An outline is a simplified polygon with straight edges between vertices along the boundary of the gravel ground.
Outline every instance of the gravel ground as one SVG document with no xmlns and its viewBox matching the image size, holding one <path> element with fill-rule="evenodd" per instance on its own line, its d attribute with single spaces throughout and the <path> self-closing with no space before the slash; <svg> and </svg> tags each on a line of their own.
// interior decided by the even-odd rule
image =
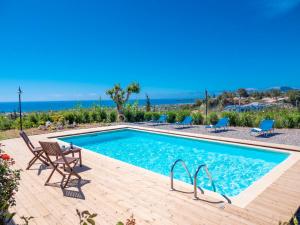
<svg viewBox="0 0 300 225">
<path fill-rule="evenodd" d="M 249 132 L 251 128 L 243 127 L 231 127 L 226 131 L 221 131 L 216 133 L 214 132 L 208 132 L 203 125 L 195 125 L 189 128 L 177 128 L 173 125 L 168 124 L 164 125 L 156 125 L 154 126 L 148 123 L 136 123 L 133 125 L 138 125 L 142 127 L 152 127 L 158 129 L 174 130 L 178 130 L 193 133 L 207 134 L 215 136 L 227 137 L 234 138 L 259 141 L 266 142 L 291 145 L 300 146 L 300 129 L 275 129 L 274 133 L 266 137 L 264 136 L 251 136 Z"/>
</svg>

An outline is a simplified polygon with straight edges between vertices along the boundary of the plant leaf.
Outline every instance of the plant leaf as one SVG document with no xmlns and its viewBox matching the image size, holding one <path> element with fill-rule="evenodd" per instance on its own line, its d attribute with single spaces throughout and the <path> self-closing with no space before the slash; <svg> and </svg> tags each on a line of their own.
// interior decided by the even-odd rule
<svg viewBox="0 0 300 225">
<path fill-rule="evenodd" d="M 95 221 L 93 219 L 89 218 L 87 220 L 90 224 L 95 225 Z"/>
</svg>

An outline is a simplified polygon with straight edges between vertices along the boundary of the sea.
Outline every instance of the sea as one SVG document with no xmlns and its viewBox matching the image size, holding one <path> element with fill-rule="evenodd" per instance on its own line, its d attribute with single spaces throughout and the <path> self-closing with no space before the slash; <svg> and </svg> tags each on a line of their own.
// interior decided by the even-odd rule
<svg viewBox="0 0 300 225">
<path fill-rule="evenodd" d="M 36 102 L 32 101 L 28 101 L 22 102 L 22 112 L 37 112 L 56 111 L 70 109 L 77 107 L 87 108 L 91 107 L 95 105 L 99 105 L 103 107 L 115 107 L 115 103 L 111 100 L 86 100 L 78 101 L 37 101 Z M 154 105 L 158 106 L 163 105 L 190 104 L 195 102 L 195 99 L 152 99 L 150 101 L 152 106 Z M 17 111 L 19 110 L 19 102 L 0 102 L 0 113 L 7 113 Z M 127 103 L 132 104 L 138 102 L 138 106 L 143 106 L 147 103 L 145 99 L 138 100 L 131 100 Z"/>
</svg>

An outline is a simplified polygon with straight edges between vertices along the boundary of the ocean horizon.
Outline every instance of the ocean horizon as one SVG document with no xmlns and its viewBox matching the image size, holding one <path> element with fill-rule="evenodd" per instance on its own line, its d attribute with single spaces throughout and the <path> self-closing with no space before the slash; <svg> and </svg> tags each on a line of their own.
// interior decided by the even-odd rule
<svg viewBox="0 0 300 225">
<path fill-rule="evenodd" d="M 26 101 L 22 102 L 22 112 L 38 112 L 55 111 L 71 109 L 75 107 L 79 106 L 83 108 L 87 108 L 91 107 L 95 105 L 99 105 L 103 107 L 115 107 L 115 103 L 111 100 L 66 100 L 62 101 Z M 195 98 L 188 98 L 186 99 L 154 99 L 150 100 L 152 106 L 155 105 L 165 105 L 186 104 L 195 103 Z M 19 110 L 18 102 L 0 102 L 0 113 L 7 113 L 17 111 Z M 139 106 L 146 106 L 146 99 L 138 99 L 136 100 L 130 100 L 127 102 L 131 104 L 137 101 Z"/>
</svg>

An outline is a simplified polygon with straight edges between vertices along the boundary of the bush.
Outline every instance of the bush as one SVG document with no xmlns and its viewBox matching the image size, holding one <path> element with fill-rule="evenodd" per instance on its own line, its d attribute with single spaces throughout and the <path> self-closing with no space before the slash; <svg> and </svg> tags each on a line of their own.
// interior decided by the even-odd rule
<svg viewBox="0 0 300 225">
<path fill-rule="evenodd" d="M 292 116 L 290 115 L 283 115 L 282 120 L 282 124 L 283 122 L 282 127 L 288 128 L 292 128 L 295 127 L 294 121 Z"/>
<path fill-rule="evenodd" d="M 73 112 L 71 111 L 67 111 L 63 113 L 63 115 L 65 119 L 65 120 L 69 122 L 69 124 L 73 124 L 75 121 L 75 116 Z M 41 119 L 46 122 L 48 120 L 46 119 Z"/>
<path fill-rule="evenodd" d="M 130 108 L 126 108 L 124 111 L 124 115 L 127 122 L 135 122 L 135 118 L 134 114 Z"/>
<path fill-rule="evenodd" d="M 27 118 L 29 121 L 31 123 L 35 125 L 38 125 L 39 118 L 37 113 L 30 113 Z"/>
<path fill-rule="evenodd" d="M 85 110 L 80 112 L 82 115 L 82 122 L 85 123 L 90 123 L 91 122 L 89 112 Z"/>
<path fill-rule="evenodd" d="M 158 120 L 160 116 L 160 113 L 156 112 L 153 112 L 152 115 L 152 120 Z"/>
<path fill-rule="evenodd" d="M 178 111 L 178 112 L 176 116 L 176 121 L 178 122 L 182 122 L 183 121 L 185 117 L 190 115 L 190 111 L 186 110 L 182 110 Z"/>
<path fill-rule="evenodd" d="M 254 121 L 255 123 L 253 113 L 251 113 L 245 112 L 247 113 L 241 113 L 240 115 L 239 124 L 240 126 L 249 127 L 253 127 L 254 125 Z"/>
<path fill-rule="evenodd" d="M 141 110 L 135 112 L 135 120 L 136 122 L 140 122 L 144 121 L 145 112 L 143 111 L 139 111 Z"/>
<path fill-rule="evenodd" d="M 217 123 L 219 119 L 217 113 L 213 112 L 211 112 L 208 117 L 208 119 L 209 123 L 215 125 Z"/>
<path fill-rule="evenodd" d="M 89 113 L 90 121 L 93 122 L 99 122 L 100 120 L 99 115 L 97 111 L 93 109 L 93 111 L 92 109 Z"/>
<path fill-rule="evenodd" d="M 109 120 L 111 123 L 116 122 L 117 116 L 117 115 L 116 111 L 111 111 L 109 115 Z"/>
<path fill-rule="evenodd" d="M 172 111 L 168 111 L 170 112 L 167 112 L 167 122 L 170 123 L 174 123 L 176 120 L 176 112 Z"/>
<path fill-rule="evenodd" d="M 151 112 L 145 112 L 144 116 L 144 120 L 147 121 L 148 121 L 152 120 L 153 113 Z"/>
<path fill-rule="evenodd" d="M 224 112 L 220 115 L 222 115 L 222 117 L 228 117 L 229 119 L 230 126 L 239 126 L 241 125 L 239 119 L 239 114 L 236 112 Z"/>
<path fill-rule="evenodd" d="M 104 110 L 100 110 L 100 122 L 106 122 L 107 118 L 107 112 Z"/>
<path fill-rule="evenodd" d="M 15 194 L 18 190 L 18 188 L 20 177 L 20 170 L 16 170 L 11 167 L 14 163 L 14 162 L 10 157 L 9 155 L 3 153 L 0 148 L 0 203 L 0 224 L 9 224 L 9 222 L 15 214 L 8 212 L 9 207 L 14 206 L 16 202 L 15 199 Z"/>
<path fill-rule="evenodd" d="M 2 117 L 1 115 L 0 120 L 0 130 L 5 130 L 12 129 L 13 127 L 13 120 L 8 119 L 7 117 Z"/>
<path fill-rule="evenodd" d="M 199 125 L 203 124 L 204 120 L 204 119 L 203 115 L 199 112 L 194 112 L 193 114 L 192 112 L 193 124 Z"/>
</svg>

